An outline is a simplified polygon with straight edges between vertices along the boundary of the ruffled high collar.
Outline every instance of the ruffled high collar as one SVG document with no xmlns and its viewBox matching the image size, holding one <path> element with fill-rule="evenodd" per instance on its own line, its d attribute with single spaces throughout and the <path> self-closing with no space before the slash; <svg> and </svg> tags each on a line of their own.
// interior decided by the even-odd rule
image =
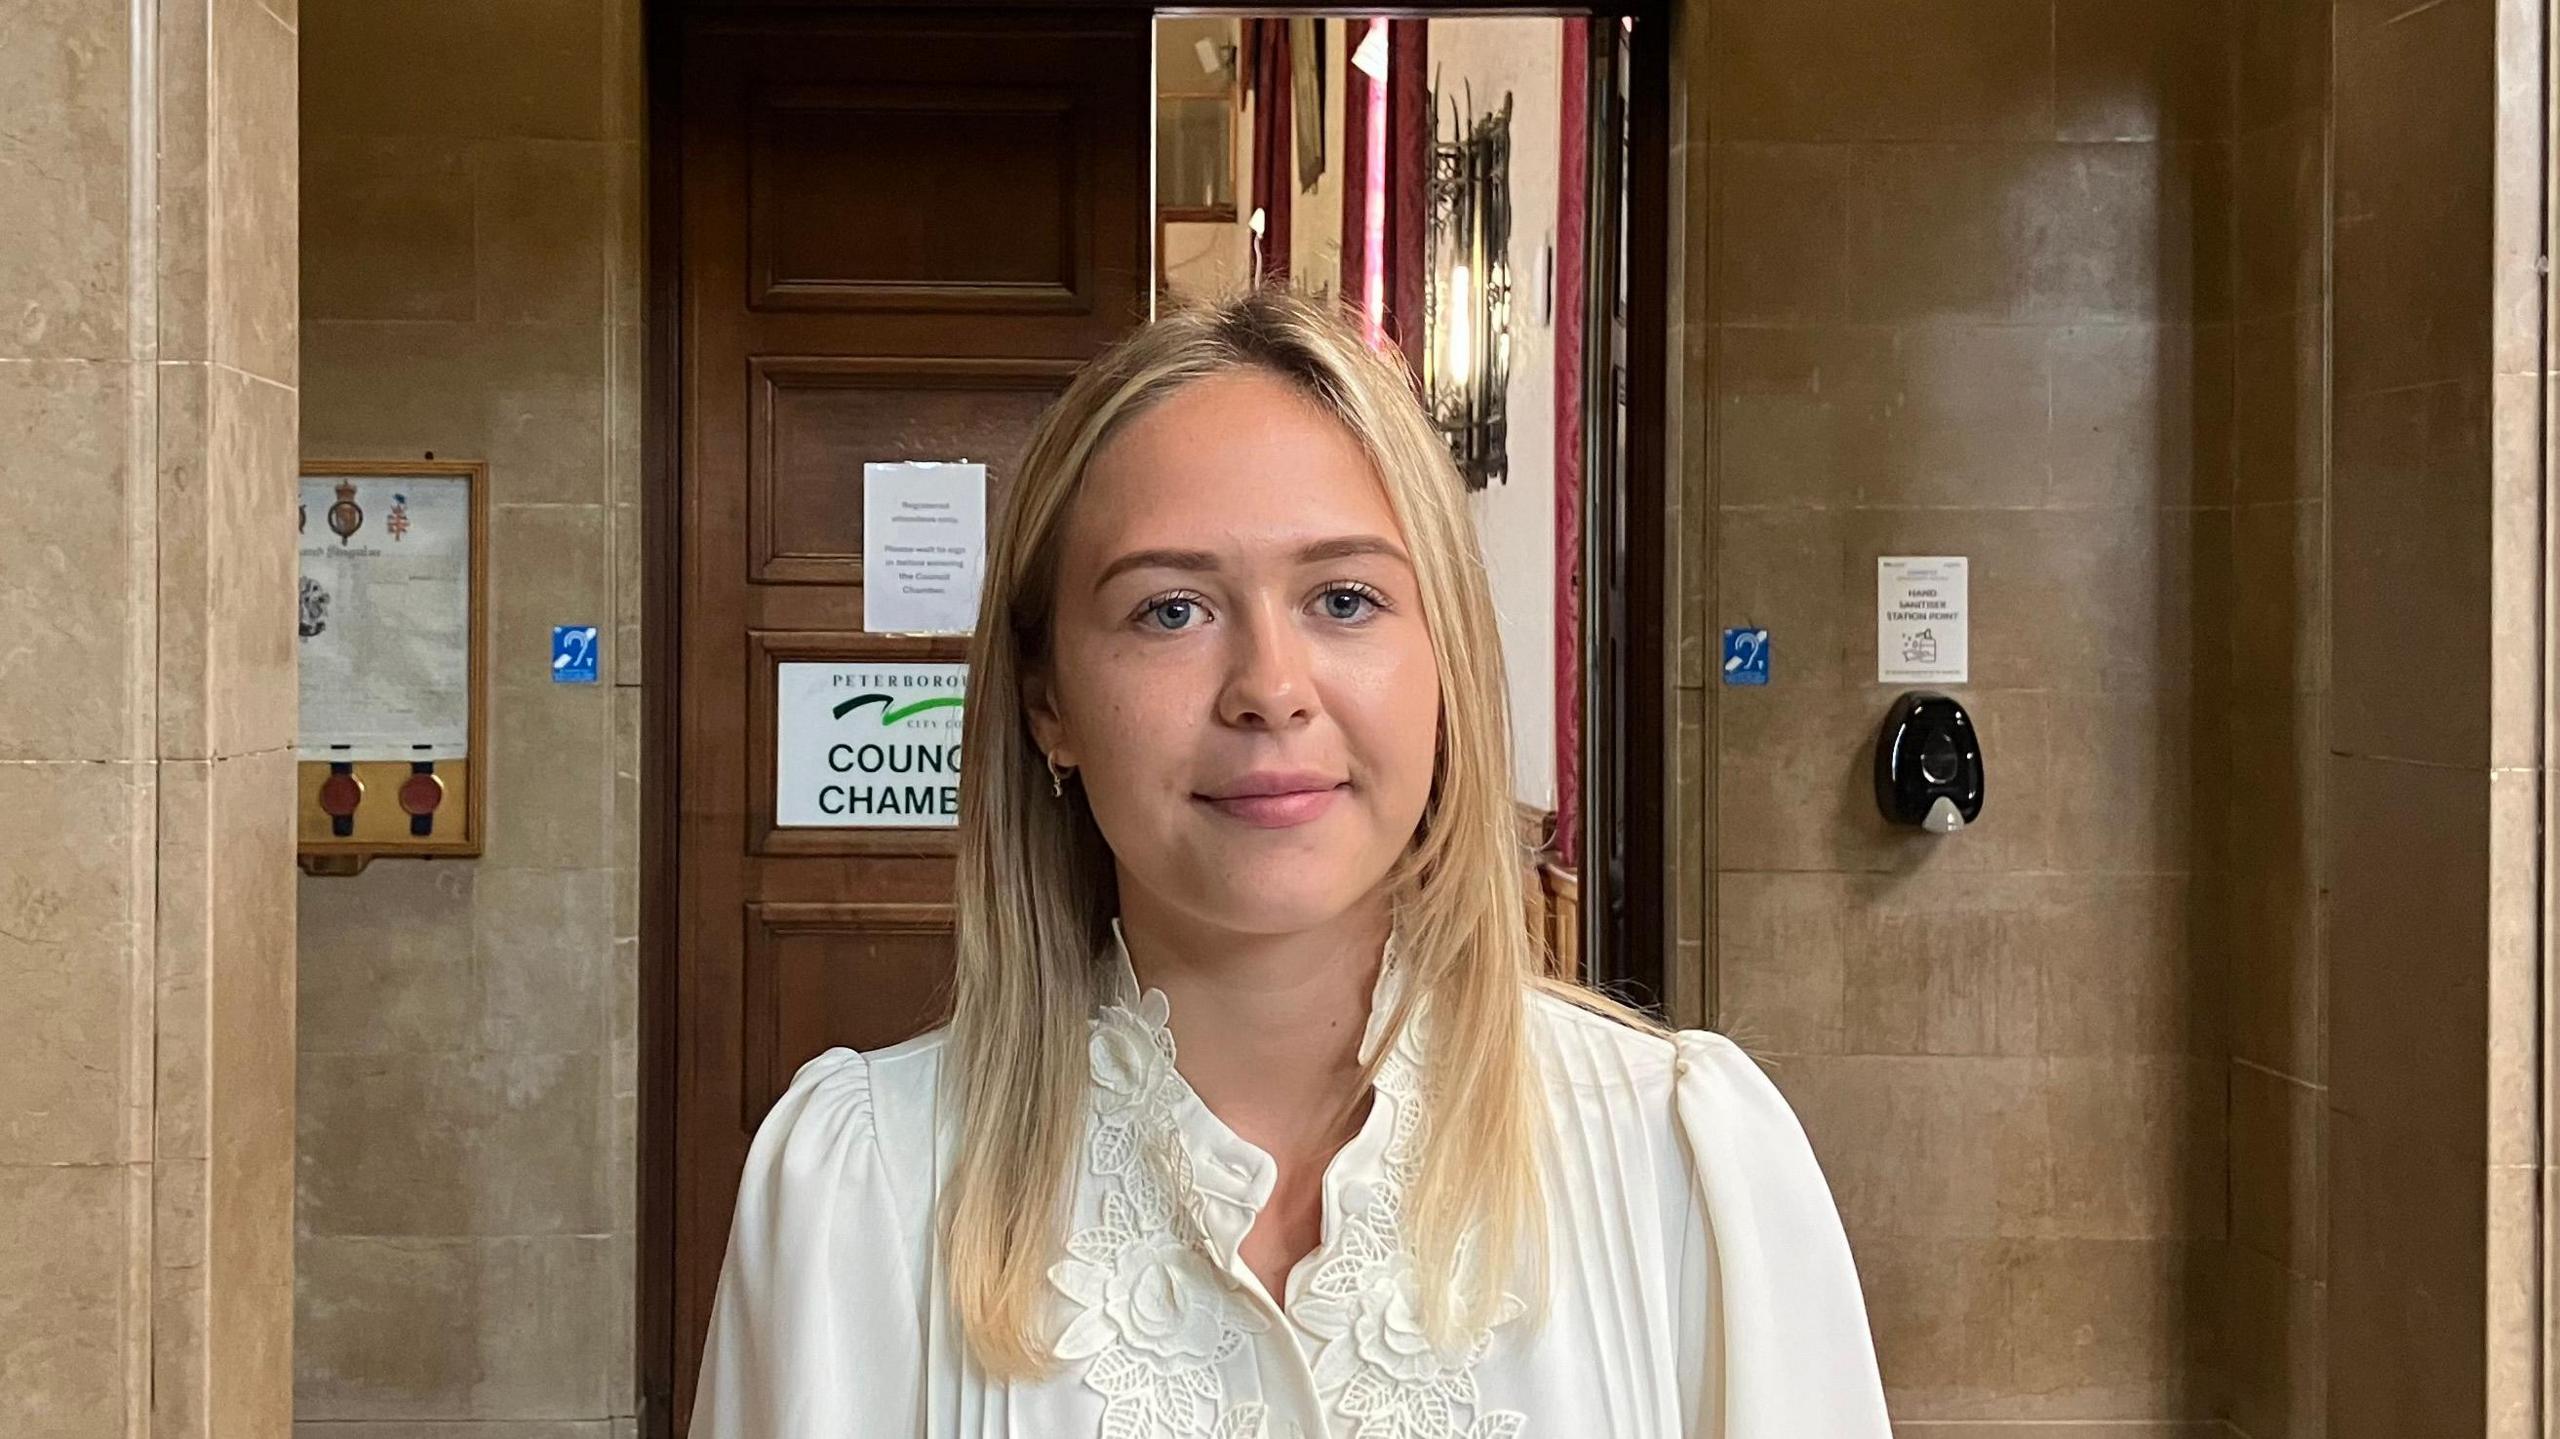
<svg viewBox="0 0 2560 1439">
<path fill-rule="evenodd" d="M 1137 1224 L 1167 1224 L 1240 1282 L 1257 1284 L 1239 1256 L 1242 1242 L 1271 1196 L 1278 1166 L 1265 1151 L 1238 1135 L 1201 1100 L 1178 1070 L 1168 1000 L 1161 989 L 1140 985 L 1115 919 L 1107 964 L 1106 992 L 1094 1020 L 1091 1050 L 1093 1124 L 1086 1161 L 1094 1174 L 1121 1178 Z M 1360 1128 L 1328 1165 L 1322 1180 L 1327 1233 L 1335 1216 L 1367 1207 L 1382 1189 L 1397 1188 L 1409 1178 L 1419 1132 L 1419 1014 L 1378 1063 L 1370 1109 Z M 1405 977 L 1390 939 L 1374 986 L 1359 1053 L 1364 1065 L 1378 1049 L 1400 999 Z M 1302 1264 L 1292 1278 L 1293 1291 L 1309 1267 Z"/>
<path fill-rule="evenodd" d="M 1397 1005 L 1401 1002 L 1406 977 L 1400 963 L 1396 936 L 1391 932 L 1384 946 L 1378 973 L 1374 979 L 1357 1058 L 1364 1065 L 1370 1062 L 1393 1019 Z M 1111 920 L 1107 983 L 1104 1003 L 1135 1012 L 1148 1006 L 1148 995 L 1162 992 L 1142 984 L 1136 976 L 1118 917 Z M 1407 1033 L 1397 1047 L 1410 1052 L 1418 1046 L 1418 1033 Z M 1418 1023 L 1408 1026 L 1409 1030 L 1419 1030 Z M 1169 1000 L 1164 1003 L 1169 1017 Z"/>
</svg>

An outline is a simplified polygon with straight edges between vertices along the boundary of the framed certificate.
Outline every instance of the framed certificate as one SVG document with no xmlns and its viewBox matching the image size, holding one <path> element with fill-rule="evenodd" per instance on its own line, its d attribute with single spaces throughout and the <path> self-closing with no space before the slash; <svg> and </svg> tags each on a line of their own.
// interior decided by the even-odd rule
<svg viewBox="0 0 2560 1439">
<path fill-rule="evenodd" d="M 464 856 L 480 854 L 484 766 L 477 762 L 485 734 L 485 606 L 486 466 L 480 462 L 428 461 L 309 461 L 301 472 L 299 517 L 300 847 L 306 871 L 351 874 L 381 854 Z"/>
</svg>

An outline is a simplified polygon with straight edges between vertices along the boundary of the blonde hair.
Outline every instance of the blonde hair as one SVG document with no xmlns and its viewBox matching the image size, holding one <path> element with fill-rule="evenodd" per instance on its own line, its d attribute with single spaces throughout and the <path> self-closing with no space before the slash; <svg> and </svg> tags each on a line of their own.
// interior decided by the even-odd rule
<svg viewBox="0 0 2560 1439">
<path fill-rule="evenodd" d="M 1089 1019 L 1102 995 L 1117 883 L 1108 846 L 1074 790 L 1059 800 L 1024 714 L 1024 680 L 1046 657 L 1062 522 L 1093 456 L 1125 423 L 1186 385 L 1219 373 L 1256 369 L 1288 382 L 1343 425 L 1367 451 L 1405 536 L 1440 675 L 1440 743 L 1432 791 L 1414 841 L 1389 879 L 1403 995 L 1390 1034 L 1430 1004 L 1421 1164 L 1407 1213 L 1430 1328 L 1444 1343 L 1492 1322 L 1513 1265 L 1461 1259 L 1543 1255 L 1545 1239 L 1537 1157 L 1542 1117 L 1528 1027 L 1528 996 L 1543 988 L 1624 1018 L 1626 1013 L 1574 987 L 1548 984 L 1523 916 L 1521 847 L 1511 794 L 1507 700 L 1490 590 L 1457 473 L 1397 362 L 1371 349 L 1343 318 L 1273 290 L 1160 317 L 1088 364 L 1038 423 L 992 540 L 968 675 L 956 901 L 957 966 L 949 1056 L 961 1128 L 941 1213 L 944 1272 L 969 1351 L 990 1374 L 1028 1378 L 1049 1368 L 1050 1344 L 1036 1329 L 1048 1270 L 1058 1255 L 1087 1111 Z"/>
</svg>

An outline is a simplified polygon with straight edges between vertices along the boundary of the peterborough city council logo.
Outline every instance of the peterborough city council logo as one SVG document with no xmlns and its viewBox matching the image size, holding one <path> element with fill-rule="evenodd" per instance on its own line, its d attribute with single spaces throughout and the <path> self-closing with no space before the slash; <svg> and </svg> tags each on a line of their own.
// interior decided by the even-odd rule
<svg viewBox="0 0 2560 1439">
<path fill-rule="evenodd" d="M 877 723 L 884 729 L 918 714 L 942 708 L 959 709 L 964 705 L 963 697 L 947 696 L 919 699 L 902 706 L 896 704 L 896 697 L 886 693 L 872 692 L 858 695 L 836 704 L 832 710 L 832 716 L 840 721 L 859 709 L 876 704 L 883 708 Z"/>
</svg>

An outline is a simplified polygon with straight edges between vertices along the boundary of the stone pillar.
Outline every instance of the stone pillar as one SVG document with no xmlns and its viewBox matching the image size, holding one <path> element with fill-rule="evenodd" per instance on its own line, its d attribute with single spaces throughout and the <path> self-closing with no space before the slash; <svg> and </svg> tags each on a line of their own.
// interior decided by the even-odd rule
<svg viewBox="0 0 2560 1439">
<path fill-rule="evenodd" d="M 2542 6 L 2521 0 L 2456 0 L 2417 6 L 2342 0 L 2333 7 L 2330 752 L 2323 818 L 2328 864 L 2328 1439 L 2515 1439 L 2547 1432 L 2542 1415 L 2540 1200 L 2545 788 L 2546 285 L 2537 267 L 2546 229 L 2546 42 Z"/>
<path fill-rule="evenodd" d="M 297 367 L 295 0 L 17 0 L 0 51 L 0 945 L 0 1387 L 0 1432 L 19 1438 L 283 1435 L 290 1424 L 294 962 L 292 855 Z"/>
</svg>

